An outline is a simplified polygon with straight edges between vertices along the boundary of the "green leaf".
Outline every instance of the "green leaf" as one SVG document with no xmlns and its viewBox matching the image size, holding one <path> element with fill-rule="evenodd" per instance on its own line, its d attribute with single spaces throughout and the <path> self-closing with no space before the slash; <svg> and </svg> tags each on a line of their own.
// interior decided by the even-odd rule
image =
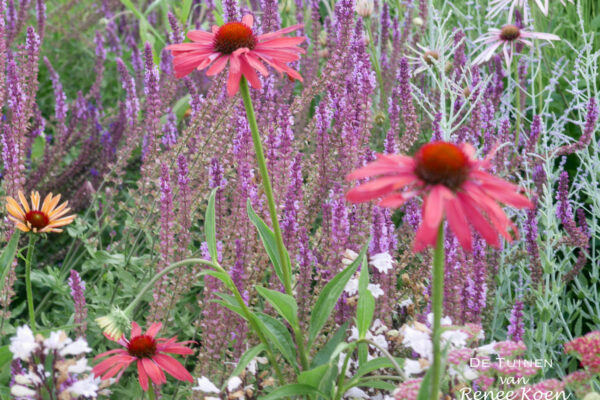
<svg viewBox="0 0 600 400">
<path fill-rule="evenodd" d="M 365 256 L 367 246 L 365 245 L 354 262 L 341 272 L 331 279 L 323 289 L 316 302 L 311 312 L 307 349 L 309 349 L 317 336 L 327 321 L 331 313 L 342 293 L 346 285 L 357 269 L 359 264 Z"/>
<path fill-rule="evenodd" d="M 254 211 L 248 198 L 247 203 L 247 211 L 249 218 L 256 228 L 263 243 L 263 245 L 273 265 L 280 282 L 284 282 L 282 269 L 282 265 L 277 247 L 275 236 L 273 232 L 259 216 Z M 288 251 L 284 249 L 285 256 L 287 260 L 290 266 Z"/>
<path fill-rule="evenodd" d="M 327 396 L 318 390 L 313 387 L 307 385 L 301 384 L 289 384 L 284 386 L 283 386 L 276 389 L 272 392 L 265 396 L 258 398 L 261 400 L 270 400 L 283 398 L 293 396 L 308 396 L 306 395 L 321 396 L 327 399 Z"/>
<path fill-rule="evenodd" d="M 155 38 L 161 41 L 162 44 L 164 44 L 162 37 L 152 26 L 147 19 L 134 5 L 131 0 L 121 0 L 121 2 L 128 10 L 132 12 L 139 21 L 140 27 L 140 36 L 143 42 L 152 40 L 145 33 L 147 30 L 151 31 Z"/>
<path fill-rule="evenodd" d="M 5 345 L 5 346 L 0 347 L 0 371 L 7 364 L 12 360 L 13 356 L 9 349 L 9 345 Z"/>
<path fill-rule="evenodd" d="M 293 297 L 275 290 L 268 289 L 263 287 L 257 286 L 256 289 L 258 293 L 268 301 L 287 322 L 291 325 L 293 329 L 299 329 L 298 314 L 298 305 Z"/>
<path fill-rule="evenodd" d="M 31 158 L 32 160 L 36 160 L 42 157 L 43 156 L 46 144 L 46 138 L 45 138 L 41 135 L 36 137 L 33 141 L 31 149 Z"/>
<path fill-rule="evenodd" d="M 298 383 L 305 384 L 311 386 L 318 389 L 323 378 L 326 374 L 329 365 L 325 364 L 309 370 L 302 372 L 298 377 Z"/>
<path fill-rule="evenodd" d="M 359 339 L 364 339 L 370 327 L 374 312 L 375 306 L 375 300 L 372 294 L 368 289 L 369 277 L 368 267 L 366 262 L 366 258 L 363 259 L 359 281 L 359 286 L 358 290 L 359 296 L 357 307 L 357 326 L 359 335 Z"/>
<path fill-rule="evenodd" d="M 261 330 L 279 351 L 294 369 L 298 370 L 296 355 L 295 346 L 290 333 L 284 324 L 278 320 L 264 313 L 255 313 L 257 323 Z"/>
<path fill-rule="evenodd" d="M 219 271 L 209 270 L 202 270 L 198 275 L 198 276 L 202 276 L 207 275 L 212 276 L 218 279 L 222 282 L 224 283 L 225 287 L 231 290 L 232 288 L 232 282 L 230 277 L 227 273 Z"/>
<path fill-rule="evenodd" d="M 0 256 L 0 292 L 2 292 L 4 288 L 4 284 L 6 276 L 12 264 L 16 254 L 21 231 L 16 228 L 12 235 L 10 240 Z"/>
<path fill-rule="evenodd" d="M 426 373 L 423 379 L 418 393 L 417 400 L 426 400 L 430 399 L 430 394 L 432 375 L 433 368 L 429 368 Z"/>
<path fill-rule="evenodd" d="M 183 0 L 180 10 L 179 17 L 180 22 L 185 26 L 193 5 L 193 0 Z"/>
<path fill-rule="evenodd" d="M 331 356 L 339 344 L 342 343 L 345 337 L 349 322 L 348 321 L 341 325 L 335 333 L 329 340 L 314 357 L 311 364 L 313 368 L 323 364 L 326 364 L 330 362 Z"/>
<path fill-rule="evenodd" d="M 209 253 L 213 262 L 218 264 L 218 255 L 216 241 L 216 232 L 215 209 L 215 202 L 216 192 L 218 188 L 216 188 L 211 191 L 209 198 L 208 204 L 205 215 L 204 227 Z"/>
<path fill-rule="evenodd" d="M 231 304 L 226 301 L 215 299 L 216 300 L 211 300 L 211 301 L 224 307 L 237 314 L 242 318 L 245 320 L 247 320 L 246 316 L 241 308 L 232 304 Z"/>
<path fill-rule="evenodd" d="M 377 370 L 387 368 L 394 368 L 394 366 L 391 361 L 391 360 L 386 357 L 378 357 L 367 362 L 363 365 L 360 366 L 355 375 L 356 377 L 360 377 Z M 404 360 L 402 359 L 396 359 L 399 365 L 402 365 Z"/>
<path fill-rule="evenodd" d="M 241 356 L 237 365 L 231 374 L 230 378 L 241 375 L 240 374 L 244 371 L 246 367 L 253 359 L 266 350 L 265 345 L 261 343 L 249 349 Z"/>
<path fill-rule="evenodd" d="M 388 391 L 392 391 L 396 389 L 396 385 L 393 384 L 382 380 L 363 380 L 365 381 L 361 381 L 355 386 L 362 387 L 366 387 L 386 390 Z"/>
</svg>

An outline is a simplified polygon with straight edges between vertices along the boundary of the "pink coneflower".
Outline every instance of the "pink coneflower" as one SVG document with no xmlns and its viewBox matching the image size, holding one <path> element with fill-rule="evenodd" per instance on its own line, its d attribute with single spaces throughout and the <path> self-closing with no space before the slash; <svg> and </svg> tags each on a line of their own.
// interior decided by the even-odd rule
<svg viewBox="0 0 600 400">
<path fill-rule="evenodd" d="M 551 41 L 561 39 L 556 35 L 547 33 L 531 32 L 527 32 L 515 25 L 504 25 L 501 29 L 492 28 L 485 34 L 474 41 L 483 43 L 477 49 L 485 45 L 489 45 L 473 62 L 473 64 L 480 64 L 489 60 L 498 48 L 502 46 L 507 66 L 509 69 L 512 61 L 513 44 L 518 42 L 532 47 L 532 42 L 526 39 L 539 39 Z"/>
<path fill-rule="evenodd" d="M 510 6 L 509 8 L 508 21 L 512 20 L 515 8 L 518 7 L 522 9 L 523 11 L 524 22 L 527 23 L 529 20 L 529 14 L 527 4 L 527 0 L 490 0 L 489 4 L 490 8 L 487 15 L 489 18 L 494 17 L 499 14 L 502 10 L 508 6 Z M 545 16 L 549 15 L 548 14 L 549 8 L 549 0 L 535 0 L 535 2 L 538 7 Z M 563 6 L 567 6 L 563 0 L 559 0 Z M 568 2 L 573 3 L 573 0 L 567 0 Z"/>
<path fill-rule="evenodd" d="M 230 97 L 238 93 L 240 80 L 243 75 L 254 88 L 261 89 L 261 83 L 256 72 L 260 72 L 265 77 L 269 72 L 261 60 L 272 67 L 281 74 L 286 73 L 290 79 L 296 79 L 302 81 L 301 75 L 286 64 L 300 59 L 300 54 L 306 51 L 296 46 L 304 41 L 306 37 L 283 37 L 283 35 L 301 28 L 302 24 L 295 25 L 276 31 L 256 36 L 252 30 L 253 16 L 248 14 L 243 17 L 241 22 L 228 22 L 220 27 L 213 25 L 211 33 L 198 30 L 189 31 L 187 35 L 192 42 L 188 43 L 174 44 L 166 47 L 173 52 L 176 77 L 180 78 L 189 74 L 195 69 L 201 70 L 210 66 L 206 73 L 207 77 L 221 73 L 229 61 L 230 67 L 227 88 Z"/>
<path fill-rule="evenodd" d="M 413 246 L 414 251 L 418 252 L 423 250 L 429 245 L 435 246 L 438 228 L 445 214 L 451 229 L 457 237 L 463 248 L 470 251 L 472 239 L 470 225 L 492 246 L 499 246 L 498 232 L 509 241 L 513 240 L 506 229 L 512 227 L 516 234 L 516 229 L 496 201 L 519 208 L 531 207 L 532 203 L 525 197 L 518 193 L 518 187 L 486 172 L 491 167 L 490 156 L 483 160 L 474 159 L 475 150 L 471 145 L 465 144 L 460 145 L 439 141 L 423 145 L 414 157 L 378 153 L 376 161 L 354 171 L 347 176 L 348 181 L 372 177 L 378 177 L 352 189 L 346 195 L 346 200 L 357 203 L 380 198 L 379 206 L 397 208 L 413 197 L 419 196 L 423 198 L 422 214 L 423 221 L 417 232 Z"/>
<path fill-rule="evenodd" d="M 149 385 L 148 376 L 156 386 L 166 382 L 166 378 L 163 370 L 178 380 L 193 382 L 192 376 L 178 361 L 165 353 L 185 355 L 193 354 L 193 350 L 185 346 L 188 342 L 176 342 L 176 337 L 168 339 L 164 338 L 154 338 L 163 324 L 155 323 L 151 325 L 146 334 L 142 334 L 141 329 L 137 323 L 132 322 L 131 339 L 127 340 L 124 335 L 118 340 L 114 340 L 111 336 L 105 335 L 110 339 L 125 347 L 125 349 L 114 349 L 98 355 L 96 359 L 112 354 L 112 356 L 104 360 L 93 368 L 94 375 L 101 376 L 103 381 L 117 375 L 117 381 L 129 365 L 136 360 L 140 385 L 144 391 L 148 390 Z"/>
</svg>

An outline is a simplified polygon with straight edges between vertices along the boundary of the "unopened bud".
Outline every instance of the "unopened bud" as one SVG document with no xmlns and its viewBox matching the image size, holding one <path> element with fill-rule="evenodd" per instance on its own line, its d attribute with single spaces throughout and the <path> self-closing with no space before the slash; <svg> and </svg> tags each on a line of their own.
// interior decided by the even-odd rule
<svg viewBox="0 0 600 400">
<path fill-rule="evenodd" d="M 374 4 L 373 0 L 358 0 L 355 9 L 358 15 L 364 18 L 367 18 L 371 16 L 373 12 L 374 8 Z"/>
</svg>

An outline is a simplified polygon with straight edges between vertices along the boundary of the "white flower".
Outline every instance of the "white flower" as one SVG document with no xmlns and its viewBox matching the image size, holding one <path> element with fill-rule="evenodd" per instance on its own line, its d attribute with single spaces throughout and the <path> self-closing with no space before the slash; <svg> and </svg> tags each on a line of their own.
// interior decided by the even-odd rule
<svg viewBox="0 0 600 400">
<path fill-rule="evenodd" d="M 235 376 L 228 380 L 227 388 L 229 392 L 231 392 L 238 388 L 242 383 L 241 379 L 239 377 Z"/>
<path fill-rule="evenodd" d="M 350 398 L 354 399 L 357 398 L 366 399 L 370 398 L 368 394 L 362 390 L 356 387 L 349 389 L 344 395 L 345 398 Z"/>
<path fill-rule="evenodd" d="M 59 352 L 61 356 L 72 355 L 79 355 L 87 352 L 91 352 L 92 350 L 88 345 L 85 339 L 80 337 L 74 341 L 75 342 L 70 343 L 61 350 Z"/>
<path fill-rule="evenodd" d="M 68 367 L 68 372 L 72 373 L 81 374 L 92 369 L 87 365 L 87 359 L 85 358 L 81 358 L 74 364 Z"/>
<path fill-rule="evenodd" d="M 367 289 L 371 292 L 374 298 L 379 298 L 382 294 L 383 296 L 384 292 L 381 288 L 379 284 L 368 284 L 368 285 Z"/>
<path fill-rule="evenodd" d="M 369 331 L 366 336 L 367 338 L 368 339 L 372 341 L 380 347 L 386 350 L 388 349 L 388 344 L 386 339 L 384 335 L 377 335 L 373 336 Z"/>
<path fill-rule="evenodd" d="M 204 376 L 200 377 L 202 378 L 198 378 L 198 386 L 194 387 L 192 387 L 193 390 L 197 390 L 201 391 L 205 393 L 220 393 L 220 391 L 209 379 Z"/>
<path fill-rule="evenodd" d="M 353 296 L 354 295 L 358 292 L 358 288 L 359 282 L 357 278 L 352 278 L 354 279 L 350 279 L 344 289 L 344 290 L 349 296 Z"/>
<path fill-rule="evenodd" d="M 476 349 L 478 353 L 480 353 L 484 355 L 495 354 L 497 354 L 497 352 L 494 348 L 496 344 L 496 342 L 492 342 L 492 343 L 485 345 L 481 346 Z"/>
<path fill-rule="evenodd" d="M 30 328 L 26 325 L 17 328 L 15 336 L 11 337 L 9 349 L 13 355 L 14 360 L 18 358 L 24 361 L 27 361 L 31 355 L 31 353 L 37 349 L 39 345 L 35 340 L 33 333 Z"/>
<path fill-rule="evenodd" d="M 432 343 L 430 337 L 430 333 L 419 329 L 416 329 L 410 326 L 406 325 L 400 330 L 403 336 L 403 345 L 412 349 L 421 356 L 426 358 L 430 358 L 432 354 Z"/>
<path fill-rule="evenodd" d="M 413 303 L 412 299 L 408 298 L 399 303 L 400 306 L 403 307 L 407 307 L 413 304 Z"/>
<path fill-rule="evenodd" d="M 364 18 L 370 17 L 372 15 L 374 8 L 374 4 L 373 0 L 358 0 L 355 9 L 358 15 Z"/>
<path fill-rule="evenodd" d="M 87 377 L 87 378 L 77 381 L 72 385 L 65 390 L 77 396 L 93 397 L 97 397 L 97 393 L 99 389 L 100 377 L 96 377 L 92 374 Z"/>
<path fill-rule="evenodd" d="M 56 332 L 51 332 L 49 338 L 45 339 L 43 343 L 44 343 L 44 353 L 47 354 L 51 350 L 59 350 L 68 344 L 69 344 L 73 341 L 66 336 L 65 332 L 61 330 Z"/>
<path fill-rule="evenodd" d="M 446 325 L 447 326 L 452 325 L 452 321 L 450 317 L 442 317 L 441 320 L 441 324 L 442 326 Z M 432 326 L 433 324 L 433 313 L 429 313 L 427 316 L 427 320 L 429 325 Z"/>
<path fill-rule="evenodd" d="M 251 375 L 252 375 L 256 374 L 257 368 L 257 362 L 256 358 L 254 358 L 247 364 L 246 369 Z"/>
<path fill-rule="evenodd" d="M 465 332 L 458 330 L 449 330 L 443 332 L 441 336 L 443 340 L 447 341 L 452 345 L 457 348 L 464 348 L 466 345 L 466 341 L 469 336 Z"/>
<path fill-rule="evenodd" d="M 414 17 L 412 21 L 414 25 L 418 26 L 422 26 L 424 23 L 423 19 L 419 17 Z"/>
<path fill-rule="evenodd" d="M 380 334 L 387 331 L 389 329 L 383 323 L 380 319 L 375 319 L 375 320 L 372 325 L 371 329 L 374 333 L 379 334 Z"/>
<path fill-rule="evenodd" d="M 406 358 L 404 362 L 404 372 L 406 376 L 410 376 L 419 374 L 419 373 L 423 372 L 424 368 L 423 367 L 419 361 Z"/>
<path fill-rule="evenodd" d="M 348 249 L 346 249 L 343 255 L 342 262 L 342 264 L 347 265 L 353 264 L 351 263 L 354 262 L 358 256 L 358 254 L 352 250 Z"/>
<path fill-rule="evenodd" d="M 27 385 L 31 383 L 31 380 L 25 375 L 19 374 L 14 377 L 15 382 L 22 385 Z"/>
<path fill-rule="evenodd" d="M 21 397 L 31 397 L 36 395 L 35 391 L 27 387 L 20 385 L 17 384 L 12 386 L 10 391 L 12 395 L 18 398 Z"/>
<path fill-rule="evenodd" d="M 373 255 L 370 259 L 370 265 L 377 269 L 380 273 L 387 274 L 389 270 L 393 268 L 393 264 L 394 262 L 389 252 L 380 253 Z"/>
</svg>

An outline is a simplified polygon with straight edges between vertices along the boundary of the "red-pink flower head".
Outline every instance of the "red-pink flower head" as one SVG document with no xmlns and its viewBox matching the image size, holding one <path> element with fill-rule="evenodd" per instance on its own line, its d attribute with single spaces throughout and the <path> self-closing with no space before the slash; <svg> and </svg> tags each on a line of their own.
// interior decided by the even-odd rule
<svg viewBox="0 0 600 400">
<path fill-rule="evenodd" d="M 112 355 L 94 367 L 92 372 L 103 380 L 109 379 L 116 376 L 117 381 L 131 363 L 136 362 L 137 366 L 140 385 L 144 390 L 148 390 L 149 384 L 148 377 L 156 386 L 166 382 L 164 371 L 179 380 L 193 382 L 192 376 L 177 360 L 166 353 L 185 355 L 193 354 L 193 350 L 185 346 L 191 342 L 176 342 L 176 337 L 168 339 L 155 337 L 162 325 L 161 323 L 152 324 L 146 333 L 142 333 L 141 329 L 137 323 L 132 322 L 131 339 L 127 340 L 123 335 L 118 341 L 107 335 L 106 337 L 122 345 L 125 349 L 115 349 L 99 354 L 96 359 Z"/>
<path fill-rule="evenodd" d="M 498 201 L 518 208 L 532 207 L 532 203 L 525 197 L 518 193 L 518 187 L 486 172 L 490 167 L 490 156 L 483 160 L 474 159 L 475 149 L 469 144 L 457 145 L 441 141 L 437 141 L 422 146 L 414 157 L 388 154 L 377 154 L 377 160 L 349 174 L 346 179 L 353 180 L 371 177 L 375 178 L 348 191 L 346 197 L 347 201 L 358 203 L 380 198 L 379 205 L 384 207 L 397 208 L 413 197 L 421 196 L 423 200 L 422 212 L 423 220 L 417 232 L 412 249 L 417 252 L 423 251 L 428 245 L 434 246 L 439 225 L 445 215 L 452 230 L 465 250 L 470 251 L 472 247 L 471 225 L 491 245 L 496 247 L 500 246 L 499 233 L 509 241 L 513 240 L 508 231 L 509 226 L 517 233 L 515 227 L 497 203 Z"/>
<path fill-rule="evenodd" d="M 252 29 L 253 23 L 253 16 L 248 14 L 243 17 L 241 22 L 229 22 L 219 27 L 214 25 L 211 32 L 197 30 L 189 31 L 187 37 L 193 42 L 169 45 L 167 49 L 172 51 L 176 78 L 182 78 L 196 69 L 201 70 L 208 68 L 206 72 L 207 76 L 212 76 L 222 72 L 229 62 L 229 74 L 227 84 L 227 90 L 229 97 L 238 93 L 240 80 L 243 75 L 253 88 L 260 89 L 261 83 L 256 72 L 260 72 L 264 76 L 268 76 L 268 71 L 263 62 L 272 67 L 281 74 L 285 73 L 291 79 L 296 79 L 302 81 L 301 75 L 286 64 L 299 60 L 301 54 L 305 53 L 304 49 L 297 46 L 307 38 L 303 37 L 284 37 L 283 35 L 301 28 L 302 24 L 294 25 L 277 31 L 259 35 L 255 35 Z"/>
</svg>

